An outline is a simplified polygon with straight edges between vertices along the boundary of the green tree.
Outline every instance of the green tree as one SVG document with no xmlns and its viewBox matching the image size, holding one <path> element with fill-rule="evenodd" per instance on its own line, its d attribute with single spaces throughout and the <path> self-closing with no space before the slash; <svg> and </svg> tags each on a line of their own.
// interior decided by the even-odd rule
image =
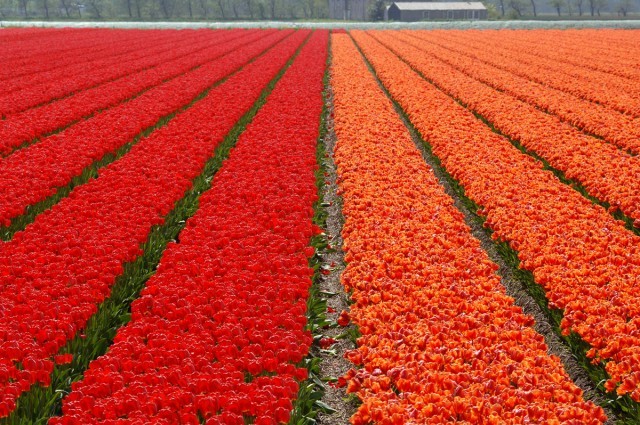
<svg viewBox="0 0 640 425">
<path fill-rule="evenodd" d="M 510 17 L 513 18 L 521 18 L 526 10 L 527 6 L 526 0 L 508 0 L 507 5 L 511 10 Z"/>
<path fill-rule="evenodd" d="M 371 22 L 372 21 L 383 21 L 384 19 L 385 8 L 385 4 L 383 0 L 376 0 L 372 5 L 369 12 Z"/>
<path fill-rule="evenodd" d="M 618 10 L 617 8 L 618 15 L 622 15 L 622 16 L 626 17 L 627 15 L 631 10 L 633 6 L 633 4 L 632 0 L 620 0 L 618 4 Z"/>
<path fill-rule="evenodd" d="M 559 16 L 561 16 L 561 10 L 565 5 L 565 1 L 563 0 L 549 0 L 548 4 L 554 8 Z"/>
</svg>

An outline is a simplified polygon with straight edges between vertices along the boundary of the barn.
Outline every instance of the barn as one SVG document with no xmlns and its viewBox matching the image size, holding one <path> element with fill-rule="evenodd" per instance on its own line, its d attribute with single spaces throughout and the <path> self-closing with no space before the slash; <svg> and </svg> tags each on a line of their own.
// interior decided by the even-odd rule
<svg viewBox="0 0 640 425">
<path fill-rule="evenodd" d="M 472 20 L 487 19 L 487 8 L 480 2 L 393 2 L 387 10 L 388 20 L 410 22 L 428 20 Z"/>
</svg>

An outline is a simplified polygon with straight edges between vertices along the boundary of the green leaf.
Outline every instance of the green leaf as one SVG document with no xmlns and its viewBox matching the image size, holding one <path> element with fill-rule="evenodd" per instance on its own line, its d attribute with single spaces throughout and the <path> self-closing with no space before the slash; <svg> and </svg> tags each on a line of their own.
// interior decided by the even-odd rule
<svg viewBox="0 0 640 425">
<path fill-rule="evenodd" d="M 332 414 L 336 412 L 337 411 L 325 403 L 321 401 L 316 401 L 314 404 L 315 406 L 319 408 L 319 410 L 326 414 Z"/>
</svg>

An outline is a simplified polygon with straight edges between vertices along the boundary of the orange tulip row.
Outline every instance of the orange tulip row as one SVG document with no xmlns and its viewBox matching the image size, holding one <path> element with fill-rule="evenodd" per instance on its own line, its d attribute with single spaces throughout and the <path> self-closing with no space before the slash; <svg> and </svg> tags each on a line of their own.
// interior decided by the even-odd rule
<svg viewBox="0 0 640 425">
<path fill-rule="evenodd" d="M 551 172 L 543 170 L 539 162 L 521 153 L 503 137 L 497 135 L 471 113 L 423 79 L 389 50 L 362 31 L 353 31 L 353 36 L 371 62 L 379 78 L 406 112 L 413 124 L 428 142 L 447 170 L 463 187 L 467 196 L 482 208 L 479 213 L 487 218 L 485 225 L 494 230 L 493 238 L 508 242 L 518 253 L 522 268 L 532 272 L 537 283 L 545 289 L 550 308 L 563 309 L 564 316 L 561 326 L 564 333 L 575 332 L 593 348 L 587 354 L 595 363 L 603 362 L 610 377 L 606 385 L 609 390 L 617 389 L 618 394 L 629 394 L 635 401 L 640 401 L 640 280 L 640 239 L 607 213 L 602 207 L 592 204 L 570 187 L 559 182 Z"/>
<path fill-rule="evenodd" d="M 623 149 L 629 150 L 636 154 L 640 153 L 640 118 L 635 118 L 604 106 L 533 81 L 538 70 L 522 63 L 516 62 L 514 58 L 501 52 L 498 44 L 491 44 L 490 48 L 479 48 L 482 42 L 462 41 L 428 32 L 409 31 L 397 35 L 403 40 L 461 71 L 471 77 L 558 117 L 562 120 L 599 137 Z M 574 65 L 563 64 L 569 69 Z"/>
<path fill-rule="evenodd" d="M 397 35 L 386 32 L 373 32 L 374 37 L 380 40 L 448 94 L 461 101 L 471 110 L 483 116 L 497 129 L 548 161 L 551 166 L 562 171 L 568 178 L 578 181 L 590 195 L 610 204 L 613 209 L 619 209 L 637 222 L 640 228 L 640 158 L 633 157 L 610 144 L 584 134 L 575 128 L 505 93 L 500 92 L 456 70 L 452 67 L 425 54 L 424 51 L 402 41 Z"/>
<path fill-rule="evenodd" d="M 341 279 L 347 290 L 354 290 L 350 316 L 362 333 L 357 349 L 347 354 L 347 358 L 364 368 L 346 375 L 347 391 L 356 393 L 363 402 L 351 420 L 353 424 L 449 423 L 455 421 L 466 423 L 565 423 L 597 424 L 607 420 L 601 408 L 583 400 L 581 390 L 574 385 L 555 356 L 549 356 L 543 338 L 532 329 L 532 322 L 505 292 L 495 272 L 497 268 L 470 233 L 464 219 L 424 161 L 390 102 L 378 86 L 347 34 L 333 34 L 331 80 L 334 93 L 334 121 L 337 140 L 335 154 L 345 219 L 343 234 L 347 265 Z"/>
<path fill-rule="evenodd" d="M 568 42 L 567 47 L 575 46 L 576 42 L 580 43 L 580 41 L 596 48 L 607 49 L 607 53 L 611 52 L 624 57 L 636 67 L 640 69 L 640 64 L 632 59 L 635 59 L 627 54 L 632 53 L 640 53 L 640 45 L 637 44 L 640 40 L 640 32 L 635 30 L 621 29 L 606 29 L 602 28 L 585 31 L 581 29 L 568 31 L 560 29 L 553 30 L 552 33 L 567 36 Z"/>
<path fill-rule="evenodd" d="M 634 80 L 640 77 L 640 68 L 629 59 L 635 49 L 635 55 L 640 54 L 640 49 L 627 47 L 625 53 L 620 55 L 609 49 L 590 45 L 583 42 L 570 42 L 569 38 L 553 31 L 539 30 L 534 33 L 543 43 L 536 43 L 531 40 L 517 40 L 520 31 L 516 33 L 516 40 L 507 40 L 503 37 L 493 37 L 497 34 L 493 31 L 473 34 L 461 31 L 450 31 L 444 34 L 444 38 L 466 44 L 477 44 L 486 38 L 486 43 L 483 50 L 491 49 L 500 55 L 508 55 L 519 61 L 543 68 L 547 72 L 564 74 L 596 84 L 600 87 L 610 87 L 629 88 L 634 91 L 638 92 L 638 86 Z M 629 65 L 626 75 L 618 75 L 611 72 L 614 67 L 623 68 L 625 64 Z M 563 45 L 574 51 L 570 58 L 565 58 L 568 52 L 561 53 Z M 602 34 L 592 33 L 592 39 L 597 40 L 602 39 Z M 605 69 L 598 69 L 602 57 L 607 65 Z M 640 43 L 640 31 L 629 33 L 636 36 Z M 592 62 L 599 62 L 594 68 Z M 593 57 L 598 57 L 598 61 L 594 61 Z"/>
<path fill-rule="evenodd" d="M 499 54 L 507 54 L 513 62 L 514 68 L 524 65 L 527 69 L 534 72 L 531 78 L 538 82 L 595 102 L 604 104 L 608 107 L 631 115 L 635 117 L 640 117 L 640 86 L 637 75 L 632 78 L 619 77 L 604 71 L 583 68 L 574 64 L 568 66 L 564 63 L 560 63 L 558 58 L 549 58 L 539 55 L 538 51 L 546 52 L 554 49 L 556 46 L 540 46 L 530 43 L 518 44 L 511 46 L 504 39 L 491 42 L 491 48 L 482 43 L 483 49 Z M 588 57 L 590 62 L 596 62 L 593 58 L 600 58 L 607 55 L 600 49 L 585 49 L 590 53 Z M 624 59 L 613 56 L 609 60 L 620 66 L 624 63 Z"/>
<path fill-rule="evenodd" d="M 502 43 L 505 49 L 510 49 L 514 51 L 527 51 L 534 55 L 554 60 L 559 63 L 567 63 L 589 69 L 599 70 L 609 74 L 633 79 L 640 77 L 640 65 L 635 59 L 640 52 L 640 31 L 630 30 L 609 30 L 599 29 L 595 30 L 582 29 L 576 30 L 512 31 L 479 31 L 455 32 L 456 36 L 471 39 L 481 38 L 488 43 Z"/>
<path fill-rule="evenodd" d="M 614 90 L 623 91 L 637 101 L 640 97 L 640 87 L 635 78 L 631 78 L 620 76 L 596 69 L 585 67 L 575 63 L 569 64 L 559 60 L 556 53 L 551 58 L 546 56 L 548 52 L 553 52 L 554 48 L 553 44 L 545 45 L 538 49 L 532 42 L 516 43 L 517 47 L 503 41 L 491 43 L 489 48 L 494 48 L 502 54 L 506 54 L 519 62 L 530 66 L 553 76 L 563 78 L 569 77 L 573 78 L 573 83 L 569 89 L 573 91 L 579 86 L 582 91 L 599 92 L 606 94 L 607 91 Z M 606 56 L 610 63 L 615 64 L 624 63 L 628 56 L 618 56 L 614 53 L 604 55 L 602 49 L 589 48 L 585 46 L 585 52 L 590 52 L 590 56 L 582 58 L 582 61 L 598 62 L 601 56 Z M 583 51 L 583 45 L 579 43 L 572 48 L 579 51 Z M 542 29 L 539 33 L 545 33 Z M 599 37 L 594 35 L 594 39 Z M 627 51 L 626 55 L 631 54 Z M 485 49 L 489 46 L 485 45 Z"/>
</svg>

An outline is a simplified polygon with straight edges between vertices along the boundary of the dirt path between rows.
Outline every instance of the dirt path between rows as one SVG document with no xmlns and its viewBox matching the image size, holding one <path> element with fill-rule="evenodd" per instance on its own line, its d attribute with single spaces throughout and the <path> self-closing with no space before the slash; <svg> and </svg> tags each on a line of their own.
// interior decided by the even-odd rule
<svg viewBox="0 0 640 425">
<path fill-rule="evenodd" d="M 345 266 L 341 233 L 344 222 L 344 218 L 342 214 L 342 199 L 337 193 L 337 172 L 333 157 L 336 140 L 332 117 L 333 111 L 332 95 L 328 86 L 325 121 L 327 126 L 327 131 L 323 141 L 326 153 L 324 160 L 325 184 L 323 188 L 323 197 L 328 215 L 327 225 L 325 230 L 329 243 L 334 250 L 323 255 L 322 262 L 329 270 L 329 274 L 323 276 L 320 286 L 320 290 L 326 293 L 335 295 L 326 296 L 328 306 L 331 310 L 327 315 L 330 320 L 336 321 L 343 310 L 349 310 L 349 297 L 340 281 L 340 276 Z M 318 425 L 335 425 L 348 424 L 350 417 L 356 412 L 357 404 L 353 397 L 347 397 L 345 388 L 338 388 L 332 385 L 328 385 L 322 401 L 337 411 L 331 415 L 320 413 L 318 417 Z M 324 379 L 328 377 L 337 378 L 343 375 L 353 366 L 343 355 L 348 351 L 356 348 L 351 338 L 342 338 L 329 349 L 335 353 L 324 352 L 320 366 L 321 375 Z M 325 330 L 324 335 L 328 337 L 336 338 L 355 326 L 351 324 L 346 327 L 337 326 Z"/>
</svg>

